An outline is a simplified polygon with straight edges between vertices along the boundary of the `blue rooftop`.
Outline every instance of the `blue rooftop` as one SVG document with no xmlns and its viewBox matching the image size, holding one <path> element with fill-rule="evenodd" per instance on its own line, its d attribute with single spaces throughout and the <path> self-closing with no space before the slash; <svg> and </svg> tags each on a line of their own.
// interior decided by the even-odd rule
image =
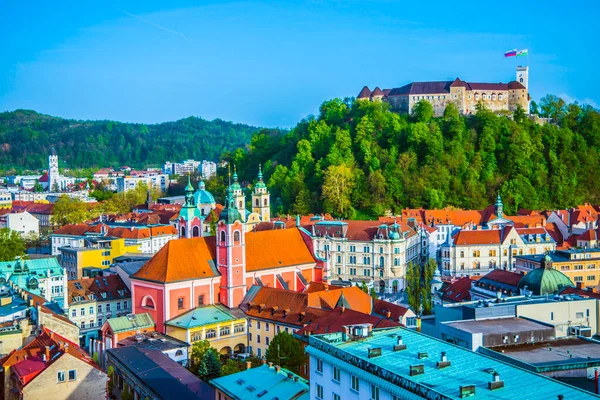
<svg viewBox="0 0 600 400">
<path fill-rule="evenodd" d="M 233 399 L 246 399 L 257 398 L 287 400 L 287 399 L 302 400 L 310 400 L 309 385 L 307 381 L 292 373 L 285 369 L 278 369 L 264 365 L 261 366 L 211 380 L 210 383 Z"/>
<path fill-rule="evenodd" d="M 345 340 L 345 333 L 336 333 L 310 336 L 308 353 L 334 365 L 342 365 L 353 374 L 397 396 L 405 396 L 409 391 L 425 398 L 446 399 L 460 399 L 460 386 L 475 385 L 475 394 L 470 399 L 516 400 L 557 399 L 559 395 L 564 395 L 564 400 L 600 399 L 588 392 L 565 384 L 545 376 L 536 374 L 417 332 L 402 328 L 373 330 L 371 335 L 360 340 Z M 504 387 L 492 390 L 487 386 L 493 379 L 493 373 L 498 373 L 500 380 L 504 382 Z M 441 352 L 445 352 L 450 365 L 439 369 L 437 364 L 441 359 Z M 424 373 L 410 376 L 411 366 L 423 365 Z M 394 351 L 399 335 L 406 346 L 406 350 Z M 381 348 L 381 355 L 368 357 L 369 348 Z"/>
</svg>

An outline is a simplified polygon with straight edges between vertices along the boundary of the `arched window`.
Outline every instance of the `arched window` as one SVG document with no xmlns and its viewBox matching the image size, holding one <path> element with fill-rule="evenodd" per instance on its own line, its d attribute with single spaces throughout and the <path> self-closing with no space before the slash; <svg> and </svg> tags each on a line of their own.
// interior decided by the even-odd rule
<svg viewBox="0 0 600 400">
<path fill-rule="evenodd" d="M 384 267 L 385 263 L 385 261 L 384 257 L 380 257 L 380 267 Z"/>
<path fill-rule="evenodd" d="M 255 205 L 258 206 L 260 205 L 260 202 L 258 198 L 257 198 L 255 202 Z"/>
<path fill-rule="evenodd" d="M 463 258 L 464 256 L 464 251 L 461 251 L 460 253 L 460 257 Z"/>
<path fill-rule="evenodd" d="M 234 234 L 234 242 L 239 242 L 240 240 L 240 233 L 239 231 L 235 231 Z"/>
<path fill-rule="evenodd" d="M 268 205 L 268 202 L 266 198 L 263 200 L 263 205 L 266 206 Z"/>
<path fill-rule="evenodd" d="M 181 356 L 183 355 L 183 351 L 181 350 L 177 350 L 175 354 L 175 356 Z"/>
<path fill-rule="evenodd" d="M 221 243 L 225 243 L 225 240 L 226 236 L 225 231 L 221 231 L 220 238 Z"/>
<path fill-rule="evenodd" d="M 239 201 L 239 206 L 238 207 L 239 209 L 243 208 L 243 202 L 241 201 Z"/>
<path fill-rule="evenodd" d="M 199 227 L 195 226 L 194 228 L 193 226 L 192 232 L 192 236 L 194 237 L 198 237 L 199 235 Z"/>
<path fill-rule="evenodd" d="M 496 95 L 494 92 L 492 95 L 492 100 L 496 101 L 494 100 L 496 100 Z"/>
<path fill-rule="evenodd" d="M 181 238 L 185 237 L 185 227 L 182 226 L 181 229 L 180 237 L 183 237 Z"/>
<path fill-rule="evenodd" d="M 145 296 L 142 300 L 142 307 L 147 309 L 151 309 L 153 310 L 155 309 L 155 305 L 154 301 L 151 296 Z"/>
<path fill-rule="evenodd" d="M 204 216 L 205 214 L 205 209 L 203 208 L 201 208 L 201 215 Z"/>
</svg>

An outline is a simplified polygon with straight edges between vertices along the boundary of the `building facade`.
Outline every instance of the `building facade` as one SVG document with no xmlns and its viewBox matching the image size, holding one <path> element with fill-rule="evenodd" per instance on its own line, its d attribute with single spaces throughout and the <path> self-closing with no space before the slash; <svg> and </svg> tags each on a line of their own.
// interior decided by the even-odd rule
<svg viewBox="0 0 600 400">
<path fill-rule="evenodd" d="M 521 107 L 525 113 L 529 114 L 528 73 L 528 67 L 517 67 L 516 80 L 508 83 L 476 83 L 463 81 L 457 78 L 453 81 L 421 82 L 413 82 L 398 88 L 380 90 L 377 86 L 372 92 L 366 85 L 357 96 L 358 100 L 385 101 L 390 103 L 392 110 L 410 114 L 415 106 L 420 101 L 427 101 L 433 106 L 434 116 L 441 116 L 448 105 L 453 103 L 461 114 L 475 114 L 479 104 L 492 111 L 514 111 L 517 107 Z"/>
<path fill-rule="evenodd" d="M 0 262 L 0 285 L 7 285 L 18 291 L 23 290 L 44 298 L 48 301 L 55 301 L 63 307 L 67 305 L 67 276 L 64 270 L 59 264 L 55 257 L 44 258 L 25 260 L 19 260 L 4 262 Z"/>
<path fill-rule="evenodd" d="M 170 180 L 168 174 L 147 172 L 147 173 L 137 176 L 133 176 L 129 175 L 121 177 L 117 177 L 116 181 L 117 183 L 117 192 L 122 192 L 135 189 L 138 184 L 143 183 L 149 188 L 160 190 L 161 192 L 166 193 L 170 184 Z"/>
<path fill-rule="evenodd" d="M 27 211 L 22 211 L 24 212 L 0 214 L 0 228 L 6 228 L 19 233 L 23 237 L 35 237 L 39 236 L 39 221 Z"/>
</svg>

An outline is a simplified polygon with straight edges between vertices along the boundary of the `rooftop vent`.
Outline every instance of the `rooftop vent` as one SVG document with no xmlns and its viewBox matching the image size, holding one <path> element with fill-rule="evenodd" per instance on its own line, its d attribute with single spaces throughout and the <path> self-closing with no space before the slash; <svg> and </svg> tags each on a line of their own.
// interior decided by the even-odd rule
<svg viewBox="0 0 600 400">
<path fill-rule="evenodd" d="M 442 369 L 450 366 L 451 365 L 450 361 L 447 360 L 446 352 L 442 352 L 440 361 L 436 364 L 438 369 Z"/>
<path fill-rule="evenodd" d="M 467 385 L 465 386 L 460 386 L 460 398 L 464 398 L 468 397 L 475 396 L 476 392 L 475 387 L 475 385 Z"/>
<path fill-rule="evenodd" d="M 421 359 L 428 358 L 428 353 L 426 352 L 418 352 L 418 358 Z"/>
<path fill-rule="evenodd" d="M 500 375 L 496 372 L 494 372 L 492 376 L 493 376 L 492 381 L 490 382 L 488 382 L 488 388 L 491 390 L 495 390 L 504 387 L 504 381 L 501 381 L 500 379 Z"/>
<path fill-rule="evenodd" d="M 424 374 L 424 365 L 422 364 L 418 365 L 416 365 L 410 366 L 410 370 L 409 374 L 410 376 L 414 376 Z"/>
<path fill-rule="evenodd" d="M 368 358 L 372 358 L 380 356 L 382 352 L 380 347 L 376 347 L 378 348 L 369 348 L 368 351 Z"/>
<path fill-rule="evenodd" d="M 402 343 L 404 342 L 403 341 L 402 336 L 398 336 L 397 340 L 397 344 L 393 346 L 394 351 L 398 351 L 405 350 L 407 347 L 407 345 Z"/>
</svg>

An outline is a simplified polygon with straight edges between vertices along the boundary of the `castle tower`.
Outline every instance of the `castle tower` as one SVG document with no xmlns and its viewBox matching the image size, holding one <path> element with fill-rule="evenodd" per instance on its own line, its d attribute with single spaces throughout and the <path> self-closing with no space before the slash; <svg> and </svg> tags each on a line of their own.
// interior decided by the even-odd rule
<svg viewBox="0 0 600 400">
<path fill-rule="evenodd" d="M 188 177 L 188 183 L 185 189 L 185 201 L 180 211 L 177 223 L 178 234 L 180 238 L 188 238 L 201 236 L 202 230 L 202 221 L 200 217 L 200 213 L 196 205 L 194 195 L 194 189 L 191 184 L 189 174 Z"/>
<path fill-rule="evenodd" d="M 522 84 L 527 90 L 528 88 L 528 66 L 517 66 L 516 71 L 516 81 Z"/>
<path fill-rule="evenodd" d="M 59 190 L 59 174 L 58 161 L 58 157 L 53 146 L 51 149 L 51 153 L 49 156 L 48 180 L 48 191 L 50 192 Z"/>
<path fill-rule="evenodd" d="M 217 235 L 216 239 L 217 247 L 217 266 L 221 276 L 219 296 L 219 302 L 230 308 L 238 307 L 246 293 L 245 276 L 246 257 L 245 250 L 245 225 L 242 220 L 240 212 L 237 207 L 237 202 L 233 184 L 227 190 L 226 205 L 221 214 L 217 227 Z"/>
<path fill-rule="evenodd" d="M 242 222 L 246 222 L 246 211 L 245 207 L 246 199 L 242 188 L 238 182 L 238 177 L 237 172 L 234 165 L 233 184 L 230 186 L 233 190 L 233 197 L 234 197 L 237 209 L 240 213 Z"/>
<path fill-rule="evenodd" d="M 259 166 L 258 181 L 255 186 L 252 196 L 252 212 L 258 214 L 263 222 L 270 221 L 270 195 L 264 182 L 262 172 L 260 164 Z"/>
</svg>

